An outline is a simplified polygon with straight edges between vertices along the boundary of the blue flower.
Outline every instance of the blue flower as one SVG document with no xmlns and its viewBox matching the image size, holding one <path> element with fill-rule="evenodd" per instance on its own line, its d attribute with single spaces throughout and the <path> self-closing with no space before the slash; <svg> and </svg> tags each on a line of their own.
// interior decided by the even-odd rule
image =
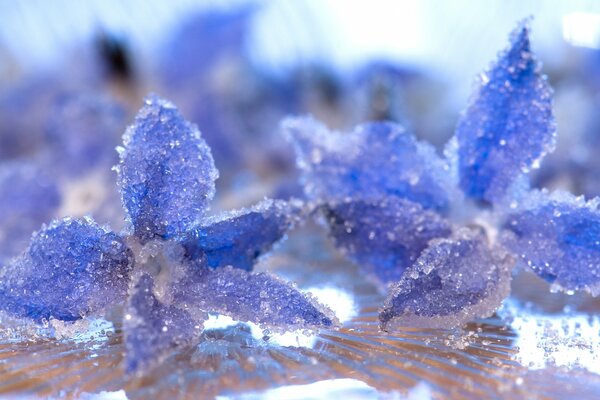
<svg viewBox="0 0 600 400">
<path fill-rule="evenodd" d="M 119 148 L 120 162 L 116 168 L 124 207 L 130 224 L 130 234 L 120 235 L 100 226 L 89 218 L 79 219 L 66 218 L 49 224 L 33 235 L 28 249 L 4 268 L 0 276 L 0 309 L 12 315 L 41 322 L 51 318 L 70 321 L 92 314 L 98 314 L 125 301 L 126 368 L 128 372 L 139 371 L 156 364 L 168 349 L 192 342 L 200 332 L 209 312 L 218 312 L 240 320 L 289 328 L 331 326 L 338 323 L 332 313 L 289 284 L 267 273 L 250 273 L 255 261 L 283 237 L 300 216 L 302 205 L 281 201 L 265 200 L 250 208 L 209 216 L 208 207 L 215 192 L 215 181 L 218 176 L 210 150 L 196 126 L 184 120 L 173 104 L 156 96 L 149 96 L 133 123 L 125 132 L 123 148 Z"/>
<path fill-rule="evenodd" d="M 552 111 L 552 92 L 530 48 L 528 22 L 524 21 L 512 32 L 510 45 L 481 77 L 480 86 L 459 121 L 453 138 L 446 147 L 445 158 L 440 158 L 429 144 L 419 142 L 399 125 L 385 122 L 360 125 L 351 133 L 329 132 L 324 126 L 309 118 L 287 119 L 282 128 L 295 147 L 306 195 L 322 210 L 335 244 L 383 288 L 390 283 L 388 298 L 379 316 L 384 329 L 399 325 L 446 327 L 491 314 L 509 293 L 510 272 L 516 263 L 531 269 L 540 276 L 565 290 L 586 290 L 595 295 L 600 293 L 600 216 L 596 200 L 587 203 L 568 194 L 529 190 L 527 175 L 555 145 L 555 123 Z"/>
</svg>

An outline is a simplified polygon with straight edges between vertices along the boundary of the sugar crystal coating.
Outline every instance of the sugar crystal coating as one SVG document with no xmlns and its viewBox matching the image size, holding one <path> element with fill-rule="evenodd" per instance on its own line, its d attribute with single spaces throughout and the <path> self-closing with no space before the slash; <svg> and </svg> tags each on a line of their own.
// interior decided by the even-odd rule
<svg viewBox="0 0 600 400">
<path fill-rule="evenodd" d="M 169 352 L 178 347 L 194 344 L 202 330 L 209 313 L 217 313 L 229 316 L 239 321 L 252 322 L 275 329 L 305 329 L 337 326 L 338 322 L 332 312 L 293 286 L 267 273 L 252 273 L 228 266 L 212 269 L 202 263 L 203 258 L 190 260 L 183 246 L 174 241 L 155 240 L 140 244 L 133 238 L 128 242 L 134 250 L 136 261 L 132 288 L 126 312 L 124 325 L 127 351 L 126 368 L 129 372 L 142 372 L 160 362 Z"/>
<path fill-rule="evenodd" d="M 448 206 L 450 184 L 445 165 L 430 145 L 419 142 L 399 125 L 388 122 L 376 122 L 359 125 L 353 132 L 347 133 L 332 132 L 312 118 L 289 118 L 283 122 L 283 130 L 295 147 L 298 166 L 302 172 L 305 190 L 309 198 L 318 201 L 340 201 L 348 198 L 365 200 L 393 196 L 413 201 L 428 209 L 445 210 Z"/>
<path fill-rule="evenodd" d="M 240 269 L 228 267 L 211 270 L 206 270 L 193 275 L 189 274 L 187 279 L 177 288 L 175 297 L 178 303 L 183 304 L 190 308 L 214 312 L 229 316 L 239 321 L 252 322 L 265 326 L 282 329 L 300 329 L 337 326 L 338 322 L 332 312 L 308 296 L 300 292 L 297 288 L 269 273 L 251 273 Z"/>
<path fill-rule="evenodd" d="M 185 120 L 173 104 L 156 96 L 149 96 L 137 116 L 134 124 L 128 128 L 124 136 L 124 148 L 120 149 L 121 162 L 117 168 L 123 203 L 130 216 L 135 235 L 145 240 L 158 236 L 168 238 L 185 232 L 198 224 L 214 194 L 215 188 L 214 182 L 218 176 L 209 147 L 205 143 L 197 127 Z"/>
<path fill-rule="evenodd" d="M 532 270 L 547 281 L 566 291 L 586 290 L 595 296 L 600 295 L 600 212 L 598 208 L 599 199 L 586 202 L 567 193 L 557 192 L 550 194 L 546 192 L 533 192 L 524 202 L 524 207 L 514 211 L 507 216 L 504 225 L 506 233 L 501 236 L 506 246 L 513 251 L 521 265 Z"/>
<path fill-rule="evenodd" d="M 529 29 L 525 21 L 512 33 L 510 47 L 500 55 L 497 61 L 488 72 L 482 75 L 480 87 L 460 120 L 456 129 L 456 137 L 458 141 L 458 162 L 460 186 L 467 196 L 480 201 L 493 203 L 501 200 L 516 177 L 528 171 L 548 152 L 553 149 L 555 138 L 555 124 L 552 109 L 552 92 L 544 76 L 540 75 L 540 67 L 530 49 Z"/>
<path fill-rule="evenodd" d="M 201 331 L 202 324 L 194 320 L 188 312 L 172 305 L 162 303 L 153 292 L 155 288 L 154 280 L 149 274 L 143 273 L 132 289 L 125 312 L 124 325 L 126 354 L 125 369 L 127 373 L 141 372 L 152 367 L 160 362 L 171 349 L 191 344 Z"/>
<path fill-rule="evenodd" d="M 101 311 L 107 306 L 123 300 L 126 294 L 132 263 L 132 254 L 119 236 L 102 228 L 89 219 L 74 219 L 66 218 L 44 227 L 32 236 L 29 247 L 23 255 L 15 259 L 0 272 L 0 308 L 12 315 L 29 318 L 38 321 L 51 318 L 69 321 L 78 319 L 90 313 Z"/>
<path fill-rule="evenodd" d="M 485 235 L 481 230 L 460 227 L 450 238 L 434 239 L 415 263 L 392 288 L 379 317 L 382 329 L 388 330 L 404 326 L 436 328 L 446 328 L 460 325 L 473 319 L 488 316 L 494 312 L 508 294 L 510 289 L 510 274 L 513 264 L 513 257 L 501 247 L 490 245 Z"/>
<path fill-rule="evenodd" d="M 413 264 L 432 239 L 449 236 L 451 232 L 450 224 L 436 212 L 424 209 L 419 204 L 403 199 L 389 197 L 378 201 L 350 201 L 328 204 L 323 207 L 325 216 L 328 222 L 330 234 L 333 238 L 337 247 L 342 249 L 361 267 L 380 282 L 385 284 L 399 280 L 405 270 Z"/>
<path fill-rule="evenodd" d="M 297 217 L 292 205 L 283 201 L 264 200 L 252 208 L 227 212 L 221 215 L 205 219 L 200 227 L 196 228 L 189 233 L 182 242 L 189 259 L 201 259 L 210 268 L 217 268 L 225 266 L 231 266 L 249 271 L 253 268 L 256 259 L 271 249 L 274 244 L 282 239 Z"/>
<path fill-rule="evenodd" d="M 8 262 L 13 257 L 25 250 L 33 232 L 46 222 L 50 221 L 61 204 L 61 195 L 59 191 L 57 182 L 49 175 L 32 164 L 16 161 L 4 163 L 0 168 L 0 266 Z"/>
</svg>

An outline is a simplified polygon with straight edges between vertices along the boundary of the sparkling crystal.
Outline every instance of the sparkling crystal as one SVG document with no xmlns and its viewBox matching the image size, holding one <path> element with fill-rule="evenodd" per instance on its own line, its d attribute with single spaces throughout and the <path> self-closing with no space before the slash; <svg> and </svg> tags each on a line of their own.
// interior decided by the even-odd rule
<svg viewBox="0 0 600 400">
<path fill-rule="evenodd" d="M 563 192 L 548 193 L 544 191 L 531 193 L 522 203 L 522 207 L 507 216 L 504 225 L 506 232 L 502 236 L 506 246 L 516 254 L 519 262 L 523 267 L 530 268 L 541 277 L 566 291 L 586 290 L 595 295 L 600 295 L 600 213 L 598 209 L 599 200 L 586 201 Z"/>
<path fill-rule="evenodd" d="M 415 263 L 391 289 L 390 293 L 379 316 L 382 329 L 387 330 L 405 326 L 436 328 L 446 328 L 460 325 L 476 318 L 490 316 L 508 294 L 510 289 L 510 274 L 515 259 L 501 247 L 490 244 L 483 231 L 477 229 L 459 228 L 451 237 L 433 240 Z"/>
<path fill-rule="evenodd" d="M 158 236 L 167 238 L 181 234 L 197 225 L 204 214 L 214 194 L 215 186 L 214 182 L 218 176 L 209 147 L 205 143 L 197 127 L 185 120 L 173 104 L 156 96 L 149 96 L 137 116 L 134 124 L 128 128 L 124 136 L 124 148 L 120 149 L 121 161 L 118 170 L 123 202 L 129 214 L 136 235 L 145 240 Z"/>
<path fill-rule="evenodd" d="M 43 319 L 76 320 L 90 313 L 102 311 L 106 307 L 123 300 L 126 294 L 132 262 L 131 253 L 119 236 L 104 229 L 89 219 L 74 219 L 66 218 L 44 227 L 33 235 L 28 249 L 0 272 L 0 308 L 12 315 L 29 318 L 39 321 Z"/>
<path fill-rule="evenodd" d="M 333 327 L 339 324 L 332 312 L 308 295 L 302 293 L 294 286 L 269 273 L 251 273 L 237 268 L 225 267 L 213 270 L 207 270 L 192 276 L 182 283 L 176 294 L 177 301 L 190 307 L 218 313 L 229 316 L 240 321 L 251 322 L 281 330 L 326 327 Z"/>
<path fill-rule="evenodd" d="M 202 225 L 190 232 L 182 242 L 185 248 L 188 257 L 195 260 L 200 260 L 211 268 L 217 268 L 225 266 L 231 266 L 249 271 L 253 268 L 256 259 L 270 250 L 275 243 L 281 240 L 297 218 L 295 207 L 283 201 L 264 200 L 251 208 L 231 211 L 203 220 Z"/>
<path fill-rule="evenodd" d="M 307 194 L 311 199 L 324 202 L 351 199 L 370 200 L 393 196 L 413 201 L 428 209 L 445 210 L 448 206 L 452 183 L 444 163 L 437 155 L 434 148 L 427 144 L 419 142 L 399 125 L 387 122 L 377 122 L 360 125 L 351 133 L 330 132 L 325 126 L 310 118 L 289 118 L 283 122 L 283 130 L 295 146 L 297 157 L 297 163 L 303 174 L 302 180 Z"/>
<path fill-rule="evenodd" d="M 378 201 L 351 201 L 327 204 L 323 209 L 328 222 L 330 234 L 334 239 L 336 246 L 342 249 L 368 274 L 375 277 L 377 281 L 386 284 L 400 279 L 406 269 L 414 263 L 431 239 L 449 236 L 451 232 L 449 223 L 437 213 L 424 209 L 417 203 L 393 197 L 389 197 Z"/>
<path fill-rule="evenodd" d="M 188 312 L 175 306 L 163 303 L 157 299 L 153 292 L 155 288 L 153 278 L 148 274 L 143 274 L 132 288 L 124 316 L 125 345 L 126 349 L 125 370 L 130 373 L 136 372 L 141 373 L 146 370 L 161 362 L 170 351 L 178 347 L 191 344 L 201 332 L 202 324 L 193 319 Z"/>
<path fill-rule="evenodd" d="M 552 91 L 548 84 L 545 76 L 541 75 L 539 65 L 530 49 L 529 28 L 526 20 L 511 34 L 511 43 L 508 49 L 500 54 L 499 58 L 489 71 L 482 76 L 480 87 L 459 122 L 456 131 L 456 136 L 458 143 L 458 164 L 460 180 L 460 186 L 467 196 L 480 201 L 493 203 L 502 200 L 515 178 L 535 167 L 543 156 L 554 148 L 555 136 L 555 124 L 552 109 Z"/>
</svg>

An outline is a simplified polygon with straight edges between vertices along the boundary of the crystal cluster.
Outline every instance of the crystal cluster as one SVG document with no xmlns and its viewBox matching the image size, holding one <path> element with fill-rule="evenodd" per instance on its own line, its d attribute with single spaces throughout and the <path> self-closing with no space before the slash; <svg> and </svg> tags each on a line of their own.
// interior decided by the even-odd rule
<svg viewBox="0 0 600 400">
<path fill-rule="evenodd" d="M 117 234 L 99 226 L 91 219 L 64 219 L 45 226 L 33 236 L 28 249 L 2 269 L 0 283 L 0 309 L 11 315 L 41 321 L 52 319 L 68 321 L 103 312 L 126 301 L 124 324 L 127 350 L 126 371 L 138 372 L 159 362 L 170 349 L 194 342 L 209 312 L 223 313 L 237 319 L 286 328 L 311 328 L 337 325 L 337 321 L 331 312 L 291 285 L 269 274 L 250 272 L 255 261 L 281 239 L 298 218 L 300 205 L 266 200 L 256 206 L 214 217 L 208 216 L 208 206 L 215 192 L 214 182 L 218 175 L 209 149 L 196 126 L 185 121 L 173 104 L 156 96 L 148 96 L 133 125 L 124 134 L 124 147 L 119 150 L 121 159 L 117 169 L 122 198 L 131 225 L 129 234 Z"/>
<path fill-rule="evenodd" d="M 512 33 L 510 46 L 481 78 L 481 84 L 459 122 L 454 137 L 447 146 L 446 159 L 440 159 L 430 145 L 419 142 L 399 125 L 384 122 L 361 125 L 349 133 L 330 132 L 321 124 L 309 118 L 292 118 L 283 123 L 284 133 L 294 145 L 306 195 L 321 210 L 335 244 L 383 287 L 388 284 L 388 297 L 380 314 L 381 327 L 385 329 L 401 326 L 448 327 L 491 314 L 508 294 L 512 268 L 517 262 L 566 290 L 586 290 L 596 295 L 599 270 L 597 261 L 598 241 L 596 201 L 589 203 L 542 192 L 536 194 L 538 201 L 531 200 L 526 188 L 527 174 L 554 145 L 555 129 L 550 89 L 530 48 L 528 24 L 526 20 Z M 472 207 L 463 198 L 474 200 Z"/>
</svg>

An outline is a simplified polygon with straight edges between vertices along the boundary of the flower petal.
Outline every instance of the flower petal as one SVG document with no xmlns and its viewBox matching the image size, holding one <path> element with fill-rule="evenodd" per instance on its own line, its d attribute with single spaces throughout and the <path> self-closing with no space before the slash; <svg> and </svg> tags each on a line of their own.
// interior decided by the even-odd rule
<svg viewBox="0 0 600 400">
<path fill-rule="evenodd" d="M 28 250 L 1 271 L 0 278 L 0 309 L 19 317 L 26 317 L 38 321 L 51 318 L 70 321 L 78 319 L 91 313 L 101 311 L 125 298 L 131 269 L 133 264 L 131 252 L 119 236 L 100 227 L 90 219 L 74 219 L 66 218 L 44 227 L 32 237 Z"/>
<path fill-rule="evenodd" d="M 124 148 L 120 149 L 121 162 L 117 168 L 123 203 L 133 224 L 135 235 L 145 241 L 157 236 L 166 238 L 182 234 L 198 224 L 206 211 L 215 191 L 215 181 L 218 176 L 210 150 L 196 126 L 186 121 L 172 103 L 155 96 L 149 96 L 138 114 L 134 124 L 128 128 L 124 136 Z"/>
<path fill-rule="evenodd" d="M 553 150 L 555 139 L 555 122 L 552 110 L 552 91 L 548 84 L 545 76 L 541 75 L 539 65 L 530 49 L 528 22 L 524 22 L 512 33 L 510 47 L 500 55 L 498 60 L 489 71 L 482 75 L 481 85 L 459 122 L 455 132 L 458 145 L 458 162 L 460 186 L 467 196 L 480 201 L 493 203 L 502 199 L 515 179 L 535 166 L 544 155 Z"/>
<path fill-rule="evenodd" d="M 433 328 L 448 328 L 460 325 L 474 319 L 491 315 L 508 295 L 510 290 L 510 273 L 514 264 L 514 258 L 501 247 L 490 245 L 483 231 L 461 228 L 450 238 L 433 240 L 416 262 L 392 288 L 379 317 L 382 329 L 389 330 L 405 326 Z"/>
</svg>

